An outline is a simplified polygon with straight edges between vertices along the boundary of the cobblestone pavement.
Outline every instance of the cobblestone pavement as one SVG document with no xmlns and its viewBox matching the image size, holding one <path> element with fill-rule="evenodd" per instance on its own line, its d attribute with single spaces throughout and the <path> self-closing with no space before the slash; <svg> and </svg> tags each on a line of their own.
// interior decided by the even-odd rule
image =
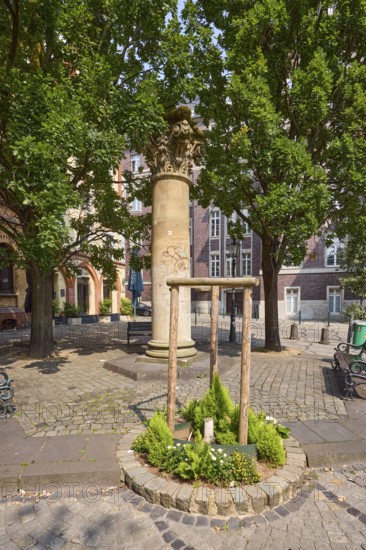
<svg viewBox="0 0 366 550">
<path fill-rule="evenodd" d="M 366 463 L 327 470 L 310 470 L 308 482 L 294 499 L 262 515 L 221 519 L 192 515 L 150 504 L 127 489 L 92 492 L 96 485 L 75 488 L 75 484 L 48 487 L 49 496 L 43 497 L 25 494 L 0 500 L 0 547 L 7 550 L 30 549 L 79 550 L 93 548 L 158 550 L 163 548 L 186 549 L 226 549 L 230 545 L 240 548 L 257 549 L 264 548 L 294 550 L 323 549 L 366 549 Z M 72 434 L 115 433 L 123 434 L 140 425 L 157 408 L 166 405 L 166 384 L 160 381 L 136 382 L 103 369 L 103 362 L 120 356 L 123 351 L 113 344 L 102 347 L 64 346 L 57 358 L 47 361 L 30 361 L 23 355 L 8 354 L 2 361 L 8 372 L 15 381 L 17 418 L 27 434 L 34 437 Z M 252 405 L 282 419 L 334 419 L 347 413 L 329 364 L 320 361 L 319 357 L 331 357 L 333 346 L 318 346 L 313 343 L 300 341 L 289 343 L 290 351 L 284 355 L 252 353 L 251 398 Z M 200 377 L 189 380 L 180 380 L 177 392 L 178 400 L 184 404 L 190 399 L 203 395 L 209 385 L 204 372 Z M 221 351 L 232 364 L 221 377 L 229 387 L 234 400 L 238 400 L 238 384 L 239 376 L 238 350 L 229 350 L 233 357 L 228 359 L 225 349 Z"/>
<path fill-rule="evenodd" d="M 9 354 L 2 361 L 10 376 L 14 379 L 15 389 L 16 416 L 27 435 L 40 436 L 50 436 L 76 434 L 123 433 L 150 417 L 153 411 L 166 405 L 166 381 L 135 381 L 103 369 L 103 363 L 130 354 L 132 364 L 138 350 L 114 344 L 102 345 L 96 341 L 88 346 L 83 346 L 81 333 L 78 346 L 63 343 L 57 358 L 47 361 L 30 361 L 16 347 L 18 354 Z M 261 410 L 282 420 L 305 420 L 334 419 L 346 413 L 335 376 L 328 364 L 321 361 L 314 353 L 318 353 L 320 357 L 331 357 L 334 344 L 326 346 L 301 340 L 295 341 L 286 340 L 284 344 L 290 348 L 286 354 L 265 354 L 254 350 L 252 354 L 251 381 L 251 403 L 254 409 Z M 239 393 L 240 345 L 234 346 L 221 345 L 220 353 L 224 362 L 229 365 L 222 375 L 223 382 L 229 386 L 233 400 L 238 403 Z M 178 402 L 185 405 L 189 399 L 201 397 L 207 389 L 208 354 L 202 368 L 202 374 L 192 380 L 179 380 L 177 391 Z M 111 334 L 116 331 L 111 327 Z"/>
<path fill-rule="evenodd" d="M 33 495 L 11 498 L 0 503 L 0 547 L 8 550 L 31 549 L 76 550 L 102 548 L 125 550 L 195 549 L 200 550 L 226 549 L 231 546 L 236 548 L 285 550 L 366 549 L 366 463 L 327 470 L 313 470 L 309 472 L 308 480 L 295 498 L 262 515 L 224 519 L 210 518 L 206 516 L 192 515 L 150 504 L 127 489 L 112 491 L 106 495 L 83 488 L 80 495 L 74 492 L 72 485 L 60 487 L 46 498 L 36 499 Z"/>
</svg>

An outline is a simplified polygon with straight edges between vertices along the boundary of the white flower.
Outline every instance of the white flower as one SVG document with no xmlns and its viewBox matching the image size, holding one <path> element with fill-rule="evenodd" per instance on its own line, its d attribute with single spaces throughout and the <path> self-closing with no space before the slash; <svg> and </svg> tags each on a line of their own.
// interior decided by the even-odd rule
<svg viewBox="0 0 366 550">
<path fill-rule="evenodd" d="M 223 464 L 223 460 L 220 460 L 220 464 L 222 465 Z"/>
<path fill-rule="evenodd" d="M 173 447 L 169 445 L 170 446 L 167 446 L 168 451 L 169 450 Z"/>
<path fill-rule="evenodd" d="M 224 451 L 220 448 L 216 451 L 220 454 L 224 453 L 222 452 Z"/>
<path fill-rule="evenodd" d="M 227 458 L 227 454 L 225 452 L 223 455 L 224 458 Z"/>
<path fill-rule="evenodd" d="M 176 447 L 180 447 L 181 445 L 181 443 L 178 443 L 177 442 Z"/>
<path fill-rule="evenodd" d="M 214 456 L 211 456 L 212 460 L 215 461 L 218 459 Z"/>
<path fill-rule="evenodd" d="M 276 425 L 278 423 L 277 419 L 273 418 L 275 417 L 270 416 L 266 416 L 266 420 L 269 422 L 271 422 Z"/>
</svg>

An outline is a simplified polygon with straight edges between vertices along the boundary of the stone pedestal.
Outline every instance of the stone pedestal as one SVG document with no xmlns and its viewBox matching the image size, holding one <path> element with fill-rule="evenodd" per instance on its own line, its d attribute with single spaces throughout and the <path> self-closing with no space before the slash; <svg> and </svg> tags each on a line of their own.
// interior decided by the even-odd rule
<svg viewBox="0 0 366 550">
<path fill-rule="evenodd" d="M 146 160 L 153 174 L 152 229 L 152 307 L 153 311 L 152 324 L 152 338 L 148 344 L 147 356 L 157 358 L 168 358 L 169 344 L 170 292 L 166 282 L 169 277 L 188 278 L 190 274 L 189 198 L 190 175 L 194 159 L 201 156 L 201 135 L 190 119 L 190 110 L 182 108 L 171 114 L 170 127 L 167 133 L 152 140 L 146 152 Z M 192 357 L 197 353 L 191 335 L 191 305 L 189 288 L 181 288 L 179 296 L 178 346 L 177 354 L 178 358 Z"/>
</svg>

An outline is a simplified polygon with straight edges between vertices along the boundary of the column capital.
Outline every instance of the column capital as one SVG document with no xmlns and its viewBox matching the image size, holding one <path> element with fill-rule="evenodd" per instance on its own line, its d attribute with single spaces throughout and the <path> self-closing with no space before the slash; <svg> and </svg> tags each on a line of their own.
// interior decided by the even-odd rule
<svg viewBox="0 0 366 550">
<path fill-rule="evenodd" d="M 190 109 L 186 107 L 181 107 L 166 116 L 169 126 L 164 135 L 152 137 L 146 148 L 145 157 L 148 165 L 153 175 L 174 173 L 189 176 L 191 173 L 194 162 L 198 163 L 203 156 L 203 133 L 195 124 L 192 120 L 190 114 Z"/>
</svg>

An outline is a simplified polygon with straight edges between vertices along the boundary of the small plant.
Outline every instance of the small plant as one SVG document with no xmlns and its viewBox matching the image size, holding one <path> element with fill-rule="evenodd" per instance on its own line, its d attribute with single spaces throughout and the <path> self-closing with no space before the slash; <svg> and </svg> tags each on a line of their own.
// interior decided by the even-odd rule
<svg viewBox="0 0 366 550">
<path fill-rule="evenodd" d="M 64 313 L 66 317 L 75 318 L 77 318 L 80 314 L 80 307 L 73 304 L 71 304 L 67 302 L 65 302 L 64 307 Z"/>
<path fill-rule="evenodd" d="M 166 422 L 164 413 L 156 410 L 148 424 L 148 429 L 135 440 L 132 447 L 136 452 L 147 453 L 149 462 L 154 466 L 161 466 L 168 452 L 168 447 L 173 446 L 173 436 Z"/>
<path fill-rule="evenodd" d="M 225 443 L 234 444 L 238 442 L 236 433 L 238 432 L 234 421 L 235 413 L 235 408 L 230 396 L 227 388 L 223 386 L 218 375 L 215 374 L 210 388 L 205 395 L 200 401 L 194 400 L 188 403 L 187 407 L 182 409 L 181 413 L 186 420 L 193 422 L 195 429 L 203 433 L 203 430 L 205 418 L 211 417 L 214 421 L 215 438 L 217 442 L 223 444 Z"/>
<path fill-rule="evenodd" d="M 121 298 L 121 314 L 124 315 L 132 315 L 133 313 L 133 308 L 131 300 L 127 298 Z"/>
<path fill-rule="evenodd" d="M 112 302 L 113 301 L 109 299 L 105 299 L 99 302 L 99 314 L 100 316 L 104 316 L 111 312 Z"/>
<path fill-rule="evenodd" d="M 211 416 L 214 421 L 214 432 L 216 443 L 224 445 L 233 445 L 238 444 L 238 432 L 240 408 L 232 403 L 227 388 L 222 385 L 218 375 L 214 375 L 211 387 L 200 401 L 194 400 L 188 403 L 187 407 L 181 410 L 182 415 L 185 419 L 193 422 L 195 429 L 203 433 L 204 419 Z M 272 417 L 268 417 L 263 413 L 256 414 L 249 408 L 248 429 L 248 443 L 256 443 L 259 460 L 265 461 L 273 467 L 284 465 L 286 454 L 281 438 L 288 438 L 290 433 L 289 429 L 281 425 Z"/>
<path fill-rule="evenodd" d="M 286 463 L 286 454 L 281 437 L 277 431 L 275 425 L 271 422 L 267 421 L 264 413 L 259 413 L 257 416 L 250 408 L 249 412 L 248 435 L 248 443 L 256 443 L 259 460 L 263 460 L 273 467 L 280 466 Z"/>
<path fill-rule="evenodd" d="M 61 312 L 61 306 L 60 308 L 56 299 L 52 300 L 52 312 L 53 316 Z"/>
<path fill-rule="evenodd" d="M 256 471 L 255 464 L 252 458 L 245 454 L 237 452 L 231 456 L 225 453 L 223 449 L 214 449 L 203 441 L 201 434 L 197 431 L 193 445 L 189 443 L 182 445 L 178 443 L 174 446 L 170 446 L 162 465 L 163 470 L 177 475 L 183 479 L 201 480 L 218 485 L 228 486 L 235 481 L 247 483 L 255 483 L 261 479 L 260 474 Z"/>
<path fill-rule="evenodd" d="M 259 482 L 261 479 L 261 474 L 256 471 L 255 465 L 253 459 L 249 456 L 244 453 L 234 452 L 232 456 L 232 464 L 234 472 L 234 476 L 235 480 L 245 484 L 251 484 Z"/>
</svg>

